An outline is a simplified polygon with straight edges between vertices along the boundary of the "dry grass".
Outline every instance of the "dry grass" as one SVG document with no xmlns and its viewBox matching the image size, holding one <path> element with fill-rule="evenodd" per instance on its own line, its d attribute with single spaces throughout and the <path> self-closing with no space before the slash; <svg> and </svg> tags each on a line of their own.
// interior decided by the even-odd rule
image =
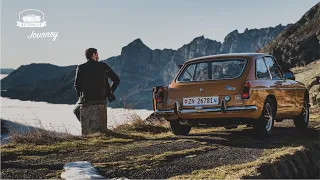
<svg viewBox="0 0 320 180">
<path fill-rule="evenodd" d="M 120 125 L 116 126 L 113 130 L 109 130 L 105 133 L 95 133 L 84 136 L 76 136 L 66 133 L 61 133 L 54 131 L 50 131 L 46 130 L 42 125 L 41 128 L 33 128 L 27 131 L 23 132 L 9 132 L 10 144 L 20 144 L 43 145 L 50 145 L 63 142 L 70 142 L 88 140 L 91 144 L 99 141 L 103 141 L 105 143 L 114 141 L 118 142 L 119 139 L 122 139 L 121 142 L 129 142 L 135 139 L 142 139 L 146 138 L 138 135 L 141 133 L 147 133 L 151 135 L 156 134 L 166 133 L 170 131 L 168 124 L 158 121 L 146 121 L 142 120 L 139 116 L 135 115 L 134 120 L 125 124 Z"/>
<path fill-rule="evenodd" d="M 10 138 L 12 143 L 30 144 L 41 145 L 52 144 L 65 141 L 79 139 L 79 137 L 73 136 L 68 134 L 64 134 L 55 132 L 49 131 L 43 129 L 39 129 L 37 130 L 36 130 L 28 132 L 22 132 L 10 133 Z"/>
<path fill-rule="evenodd" d="M 296 81 L 302 82 L 307 87 L 309 87 L 314 80 L 315 80 L 316 76 L 320 76 L 320 70 L 319 72 L 320 64 L 320 60 L 318 60 L 311 63 L 306 66 L 293 68 L 291 69 L 294 73 L 296 77 Z M 320 92 L 320 86 L 318 85 L 314 85 L 313 87 L 309 89 L 310 99 L 311 104 L 314 106 L 320 106 L 320 102 L 318 97 Z"/>
<path fill-rule="evenodd" d="M 112 130 L 109 130 L 105 133 L 95 133 L 84 136 L 75 136 L 68 133 L 67 129 L 65 129 L 65 133 L 61 133 L 56 131 L 54 127 L 52 126 L 53 131 L 49 131 L 42 125 L 41 120 L 37 117 L 35 113 L 30 110 L 36 117 L 37 122 L 39 127 L 37 128 L 26 126 L 26 130 L 24 131 L 9 132 L 10 143 L 17 144 L 47 145 L 49 145 L 61 142 L 67 141 L 69 142 L 74 140 L 93 139 L 108 138 L 112 138 L 116 140 L 120 138 L 121 139 L 127 139 L 124 141 L 128 141 L 134 139 L 140 139 L 145 137 L 139 137 L 139 135 L 133 135 L 136 133 L 146 133 L 146 132 L 150 135 L 164 133 L 171 131 L 167 121 L 154 117 L 148 118 L 148 120 L 142 120 L 139 115 L 138 116 L 132 108 L 131 110 L 128 103 L 124 108 L 127 109 L 131 116 L 124 124 L 119 124 L 112 128 Z"/>
<path fill-rule="evenodd" d="M 119 125 L 114 128 L 113 127 L 113 131 L 118 132 L 146 132 L 154 134 L 165 133 L 170 131 L 170 129 L 168 123 L 164 121 L 159 121 L 155 119 L 146 121 L 147 120 L 142 120 L 137 114 L 133 113 L 132 116 L 132 121 L 124 124 Z"/>
<path fill-rule="evenodd" d="M 14 144 L 23 144 L 44 145 L 49 145 L 61 142 L 80 139 L 82 137 L 71 135 L 67 129 L 65 125 L 64 128 L 64 133 L 57 131 L 55 127 L 50 123 L 51 127 L 52 130 L 47 130 L 42 123 L 42 122 L 36 114 L 29 107 L 30 112 L 35 116 L 34 120 L 38 123 L 37 124 L 38 127 L 34 127 L 27 122 L 25 121 L 25 125 L 21 124 L 17 125 L 8 125 L 8 128 L 5 124 L 7 131 L 8 129 L 8 135 L 9 143 Z M 1 118 L 1 123 L 5 123 L 3 121 Z"/>
<path fill-rule="evenodd" d="M 11 132 L 9 127 L 9 131 L 8 135 L 10 143 L 26 144 L 43 145 L 48 145 L 56 143 L 61 142 L 80 139 L 82 137 L 72 135 L 68 133 L 67 129 L 65 129 L 65 133 L 59 132 L 51 125 L 52 131 L 47 130 L 43 125 L 41 121 L 42 120 L 36 119 L 39 127 L 37 128 L 30 126 L 27 125 L 25 129 L 17 130 L 12 130 Z"/>
<path fill-rule="evenodd" d="M 297 147 L 283 148 L 276 149 L 272 149 L 272 152 L 265 152 L 263 156 L 256 160 L 255 161 L 243 164 L 233 165 L 221 166 L 213 169 L 205 170 L 198 170 L 194 171 L 190 174 L 181 175 L 170 178 L 171 179 L 204 179 L 202 178 L 209 179 L 240 179 L 244 177 L 245 176 L 249 176 L 256 175 L 257 173 L 258 168 L 262 165 L 266 163 L 272 163 L 277 161 L 281 161 L 283 156 L 286 155 L 292 155 L 298 151 L 302 151 L 306 149 L 305 148 L 301 146 Z"/>
<path fill-rule="evenodd" d="M 318 108 L 310 108 L 310 114 L 314 115 L 315 116 L 320 116 L 320 107 L 316 107 Z"/>
</svg>

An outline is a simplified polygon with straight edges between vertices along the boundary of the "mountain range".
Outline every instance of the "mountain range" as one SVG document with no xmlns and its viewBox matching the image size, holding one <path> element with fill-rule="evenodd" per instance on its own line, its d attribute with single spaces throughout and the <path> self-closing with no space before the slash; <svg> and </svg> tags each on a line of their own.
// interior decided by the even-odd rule
<svg viewBox="0 0 320 180">
<path fill-rule="evenodd" d="M 292 67 L 311 62 L 319 58 L 319 44 L 314 44 L 315 38 L 319 41 L 319 26 L 320 22 L 319 13 L 319 2 L 304 15 L 298 22 L 284 26 L 281 24 L 275 27 L 270 27 L 258 29 L 246 29 L 243 33 L 239 33 L 237 30 L 233 31 L 226 36 L 223 43 L 200 36 L 195 38 L 189 43 L 176 50 L 170 49 L 151 49 L 143 43 L 141 39 L 137 39 L 123 47 L 120 55 L 102 61 L 108 64 L 120 77 L 121 82 L 116 92 L 117 101 L 107 104 L 111 107 L 120 107 L 129 106 L 136 109 L 152 109 L 152 86 L 168 85 L 178 71 L 180 65 L 190 59 L 202 56 L 226 53 L 251 52 L 257 51 L 270 53 L 276 57 L 282 64 L 286 64 Z M 40 101 L 63 104 L 73 104 L 78 100 L 73 85 L 76 65 L 64 67 L 61 67 L 49 64 L 31 64 L 22 66 L 1 80 L 2 88 L 7 90 L 2 92 L 1 96 L 17 99 Z"/>
<path fill-rule="evenodd" d="M 286 26 L 278 25 L 279 26 L 257 29 L 245 30 L 242 34 L 236 30 L 228 34 L 225 38 L 223 43 L 208 39 L 203 36 L 196 37 L 189 43 L 176 50 L 168 49 L 151 49 L 143 43 L 141 39 L 137 39 L 123 47 L 120 55 L 102 61 L 106 63 L 119 75 L 121 82 L 116 92 L 117 101 L 109 104 L 112 107 L 123 107 L 125 103 L 134 108 L 152 109 L 151 93 L 153 86 L 169 84 L 179 69 L 178 65 L 182 64 L 186 61 L 193 58 L 208 55 L 237 52 L 251 52 L 263 47 L 284 30 Z M 62 104 L 73 104 L 77 101 L 77 97 L 73 87 L 76 65 L 73 66 L 61 67 L 49 64 L 32 64 L 21 66 L 1 81 L 2 89 L 6 89 L 1 96 L 24 100 L 43 101 Z"/>
<path fill-rule="evenodd" d="M 7 69 L 2 69 L 1 67 L 0 72 L 0 74 L 9 74 L 15 70 L 11 68 Z"/>
</svg>

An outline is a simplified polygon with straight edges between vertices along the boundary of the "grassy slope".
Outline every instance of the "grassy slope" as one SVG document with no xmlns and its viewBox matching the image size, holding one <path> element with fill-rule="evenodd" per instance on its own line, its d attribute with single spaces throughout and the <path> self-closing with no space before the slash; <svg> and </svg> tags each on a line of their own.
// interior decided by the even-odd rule
<svg viewBox="0 0 320 180">
<path fill-rule="evenodd" d="M 313 144 L 319 145 L 319 139 L 320 119 L 319 110 L 311 116 L 310 129 L 303 131 L 296 130 L 292 122 L 287 122 L 277 123 L 273 137 L 264 141 L 254 139 L 251 128 L 247 128 L 242 126 L 237 129 L 227 130 L 219 128 L 193 129 L 190 136 L 176 137 L 170 132 L 166 132 L 168 127 L 151 133 L 145 132 L 141 129 L 131 128 L 124 128 L 102 135 L 69 139 L 65 141 L 47 144 L 46 142 L 35 145 L 34 142 L 26 143 L 15 143 L 7 145 L 1 147 L 1 172 L 2 178 L 59 178 L 64 164 L 73 161 L 85 160 L 93 163 L 105 177 L 148 178 L 235 178 L 256 173 L 256 169 L 262 164 L 282 156 Z"/>
</svg>

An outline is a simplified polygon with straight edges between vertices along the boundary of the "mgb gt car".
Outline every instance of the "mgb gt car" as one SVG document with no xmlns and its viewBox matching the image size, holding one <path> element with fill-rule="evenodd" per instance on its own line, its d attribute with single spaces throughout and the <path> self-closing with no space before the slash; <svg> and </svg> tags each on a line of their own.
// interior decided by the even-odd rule
<svg viewBox="0 0 320 180">
<path fill-rule="evenodd" d="M 275 121 L 279 122 L 285 119 L 293 119 L 296 128 L 307 128 L 309 121 L 309 91 L 302 83 L 295 81 L 294 75 L 290 76 L 284 76 L 284 73 L 276 60 L 273 56 L 262 53 L 237 53 L 233 54 L 224 54 L 208 56 L 193 59 L 184 63 L 169 86 L 159 86 L 153 87 L 153 106 L 155 115 L 160 115 L 170 122 L 172 132 L 176 135 L 188 135 L 192 127 L 197 126 L 203 126 L 224 127 L 228 129 L 235 128 L 239 125 L 243 125 L 252 126 L 257 135 L 262 137 L 266 137 L 270 136 L 273 130 Z"/>
</svg>

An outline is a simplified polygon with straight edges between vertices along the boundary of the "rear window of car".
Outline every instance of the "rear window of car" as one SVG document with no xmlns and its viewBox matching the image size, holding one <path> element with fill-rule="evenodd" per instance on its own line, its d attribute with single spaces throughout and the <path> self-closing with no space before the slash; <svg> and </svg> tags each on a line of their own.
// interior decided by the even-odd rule
<svg viewBox="0 0 320 180">
<path fill-rule="evenodd" d="M 233 79 L 237 78 L 242 75 L 244 69 L 246 64 L 246 60 L 242 59 L 228 59 L 224 60 L 214 60 L 204 61 L 193 63 L 188 64 L 183 70 L 180 74 L 177 79 L 178 82 L 205 81 L 212 80 Z"/>
</svg>

